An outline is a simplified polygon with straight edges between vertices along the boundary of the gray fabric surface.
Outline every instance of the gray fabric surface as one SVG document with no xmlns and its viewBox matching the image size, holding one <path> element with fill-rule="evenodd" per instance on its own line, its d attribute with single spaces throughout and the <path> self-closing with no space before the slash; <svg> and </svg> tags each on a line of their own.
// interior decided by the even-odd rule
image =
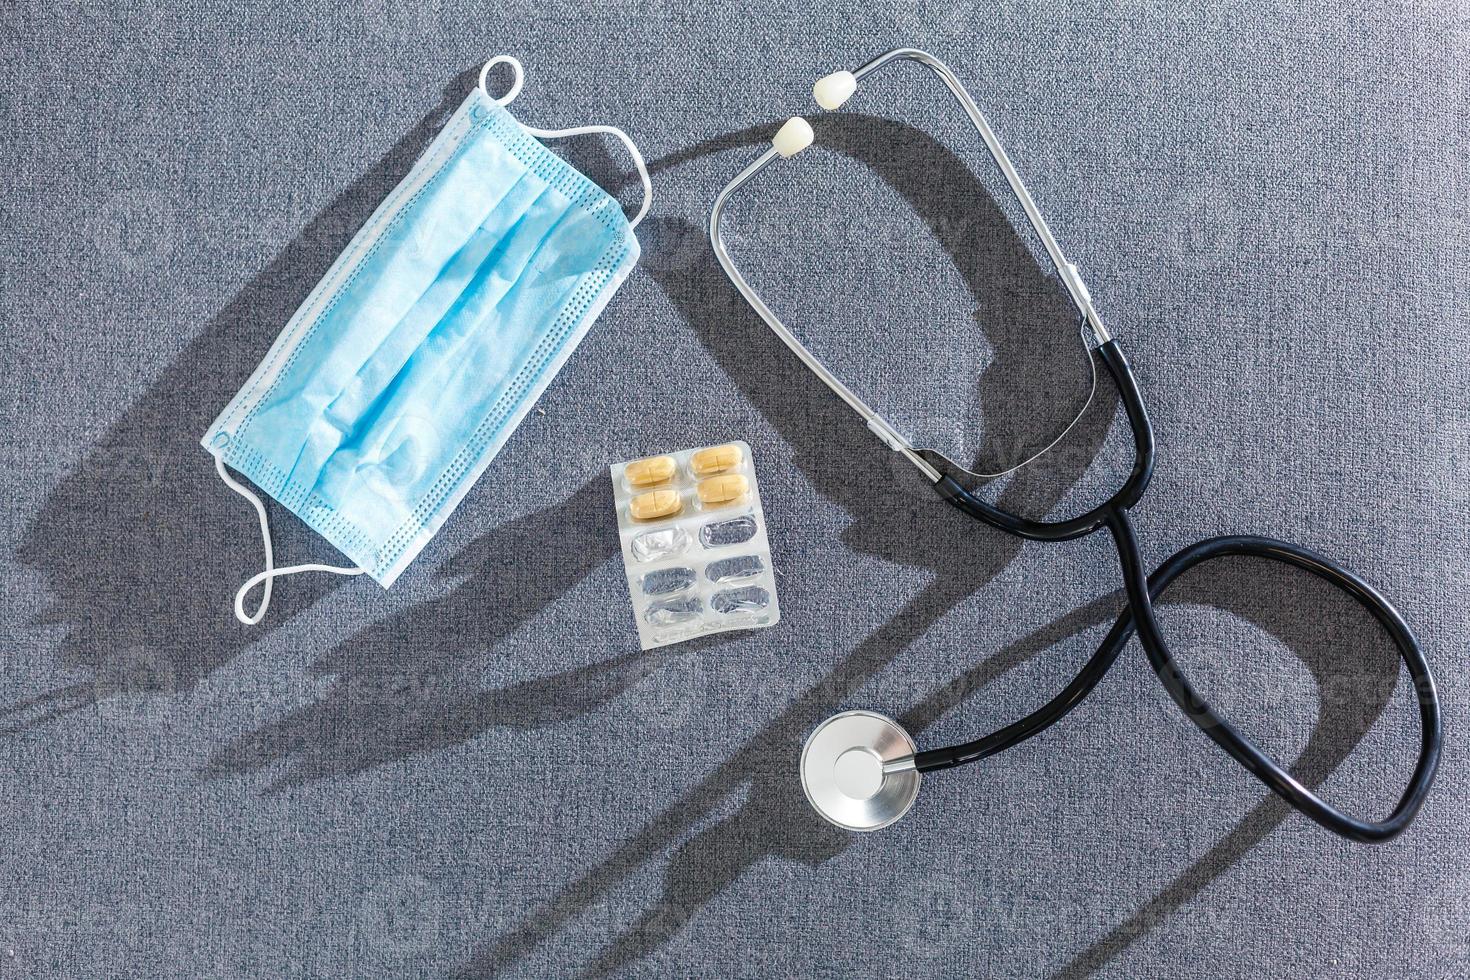
<svg viewBox="0 0 1470 980">
<path fill-rule="evenodd" d="M 711 9 L 682 0 L 461 4 L 446 0 L 149 5 L 61 2 L 7 4 L 0 14 L 0 490 L 4 496 L 0 976 L 527 976 L 1462 977 L 1470 974 L 1470 784 L 1464 764 L 1470 325 L 1466 213 L 1467 15 L 1453 0 L 1391 4 L 940 3 Z M 701 231 L 712 197 L 788 113 L 810 111 L 810 81 L 898 44 L 932 48 L 969 82 L 1141 375 L 1160 439 L 1159 473 L 1137 516 L 1151 564 L 1199 537 L 1245 530 L 1295 539 L 1359 569 L 1404 609 L 1440 674 L 1450 741 L 1437 791 L 1407 836 L 1381 848 L 1344 843 L 1279 805 L 1178 715 L 1134 646 L 1087 704 L 1047 735 L 981 765 L 932 777 L 901 825 L 857 837 L 821 825 L 803 802 L 794 763 L 810 727 L 843 706 L 886 710 L 934 746 L 998 727 L 1050 697 L 1094 646 L 1120 603 L 1109 544 L 1021 545 L 947 511 L 770 337 L 717 270 Z M 288 579 L 260 629 L 235 624 L 229 596 L 261 561 L 253 515 L 218 482 L 196 440 L 327 266 L 465 93 L 482 59 L 504 50 L 528 65 L 517 115 L 542 127 L 609 121 L 630 131 L 657 171 L 642 264 L 453 520 L 389 593 L 364 580 Z M 928 442 L 988 462 L 1046 438 L 1087 393 L 1072 322 L 958 112 L 916 67 L 877 76 L 842 117 L 818 120 L 819 147 L 753 186 L 730 216 L 737 256 L 768 297 L 857 388 Z M 1367 618 L 1303 577 L 1241 560 L 1200 569 L 1177 587 L 1163 616 L 1185 666 L 1220 707 L 1336 804 L 1383 814 L 1406 781 L 1418 735 L 1412 695 Z M 755 446 L 782 589 L 780 627 L 640 655 L 628 606 L 605 470 L 611 461 L 735 437 Z M 1034 513 L 1075 509 L 1105 494 L 1128 465 L 1107 389 L 1064 452 L 991 492 Z M 635 199 L 621 150 L 582 138 L 563 148 L 582 169 Z M 336 560 L 330 548 L 278 510 L 282 561 Z"/>
</svg>

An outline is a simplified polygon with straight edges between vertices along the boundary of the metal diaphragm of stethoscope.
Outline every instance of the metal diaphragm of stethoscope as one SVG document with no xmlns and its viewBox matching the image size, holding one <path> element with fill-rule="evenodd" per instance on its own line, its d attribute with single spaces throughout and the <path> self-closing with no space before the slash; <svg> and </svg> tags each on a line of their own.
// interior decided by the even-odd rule
<svg viewBox="0 0 1470 980">
<path fill-rule="evenodd" d="M 867 711 L 845 711 L 826 720 L 810 735 L 801 754 L 801 779 L 808 801 L 827 821 L 850 830 L 874 830 L 895 822 L 913 805 L 924 773 L 974 762 L 1016 745 L 1060 720 L 1089 695 L 1136 633 L 1153 668 L 1175 702 L 1206 735 L 1289 804 L 1329 830 L 1355 841 L 1376 842 L 1394 838 L 1410 824 L 1426 798 L 1437 768 L 1442 736 L 1438 696 L 1428 663 L 1414 635 L 1398 611 L 1367 582 L 1334 562 L 1294 544 L 1258 536 L 1217 537 L 1193 544 L 1174 554 L 1151 574 L 1146 573 L 1129 513 L 1149 484 L 1154 460 L 1154 437 L 1136 379 L 1120 347 L 1104 327 L 1076 267 L 1067 262 L 1041 214 L 977 105 L 947 66 L 926 52 L 901 48 L 884 54 L 853 71 L 830 74 L 816 83 L 813 96 L 824 110 L 838 109 L 855 93 L 859 80 L 896 61 L 914 61 L 937 74 L 967 114 L 1025 212 L 1090 334 L 1090 357 L 1100 360 L 1117 388 L 1133 435 L 1135 458 L 1130 474 L 1112 498 L 1079 516 L 1057 521 L 1025 519 L 984 501 L 930 463 L 925 452 L 962 474 L 967 472 L 936 452 L 917 449 L 815 358 L 746 281 L 732 261 L 722 236 L 722 218 L 732 194 L 779 159 L 789 159 L 813 143 L 813 129 L 801 118 L 790 118 L 774 137 L 773 146 L 733 178 L 716 199 L 710 217 L 710 237 L 718 261 L 746 301 L 816 376 L 849 405 L 884 443 L 918 468 L 945 501 L 974 519 L 1027 540 L 1069 541 L 1106 528 L 1119 554 L 1127 604 L 1099 648 L 1063 690 L 1037 710 L 998 731 L 966 743 L 921 752 L 907 732 L 890 717 Z M 1381 624 L 1397 647 L 1414 685 L 1421 715 L 1421 745 L 1415 771 L 1389 817 L 1377 822 L 1359 820 L 1331 806 L 1258 748 L 1197 694 L 1175 663 L 1156 619 L 1153 602 L 1181 573 L 1209 559 L 1232 555 L 1271 559 L 1307 571 L 1351 596 Z"/>
</svg>

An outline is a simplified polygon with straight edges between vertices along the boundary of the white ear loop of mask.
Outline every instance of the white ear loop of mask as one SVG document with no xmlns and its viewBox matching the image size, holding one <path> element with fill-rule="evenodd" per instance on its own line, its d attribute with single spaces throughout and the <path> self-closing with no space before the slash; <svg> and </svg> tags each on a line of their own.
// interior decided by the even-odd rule
<svg viewBox="0 0 1470 980">
<path fill-rule="evenodd" d="M 641 206 L 630 222 L 630 228 L 636 228 L 648 211 L 652 195 L 651 182 L 644 159 L 636 145 L 624 131 L 609 125 L 590 125 L 553 130 L 536 128 L 522 123 L 523 128 L 539 138 L 558 138 L 590 134 L 604 134 L 614 136 L 622 142 L 630 153 L 642 183 L 643 197 Z M 510 55 L 499 55 L 487 61 L 480 72 L 478 86 L 481 92 L 500 106 L 508 106 L 521 92 L 524 80 L 524 67 L 518 59 Z M 508 92 L 500 98 L 490 97 L 486 85 L 488 73 L 496 64 L 508 64 L 514 72 L 514 80 Z"/>
<path fill-rule="evenodd" d="M 237 592 L 234 601 L 234 613 L 242 624 L 250 626 L 258 624 L 267 612 L 272 596 L 273 578 L 313 571 L 352 576 L 364 574 L 365 568 L 334 566 L 312 563 L 276 569 L 273 562 L 273 549 L 267 512 L 261 499 L 249 489 L 229 475 L 221 458 L 216 455 L 215 460 L 217 472 L 225 484 L 251 502 L 258 514 L 264 547 L 265 569 L 245 582 Z M 263 583 L 262 599 L 253 615 L 247 615 L 244 610 L 244 599 L 251 590 Z"/>
</svg>

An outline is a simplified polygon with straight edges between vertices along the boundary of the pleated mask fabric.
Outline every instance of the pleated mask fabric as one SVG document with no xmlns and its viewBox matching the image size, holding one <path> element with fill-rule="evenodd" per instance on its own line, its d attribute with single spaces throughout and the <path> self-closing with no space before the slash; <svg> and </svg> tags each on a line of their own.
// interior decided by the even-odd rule
<svg viewBox="0 0 1470 980">
<path fill-rule="evenodd" d="M 482 79 L 405 178 L 377 209 L 287 325 L 250 379 L 212 424 L 201 440 L 229 484 L 226 468 L 239 472 L 336 546 L 356 567 L 302 566 L 349 573 L 364 572 L 388 588 L 444 523 L 575 349 L 640 257 L 638 240 L 618 201 L 543 145 L 533 134 L 562 135 L 523 126 L 485 90 Z M 263 580 L 267 604 L 271 578 L 297 569 L 272 569 L 268 528 L 260 507 L 267 548 L 267 570 L 242 587 L 235 609 L 243 621 L 259 621 L 243 615 L 243 593 Z"/>
</svg>

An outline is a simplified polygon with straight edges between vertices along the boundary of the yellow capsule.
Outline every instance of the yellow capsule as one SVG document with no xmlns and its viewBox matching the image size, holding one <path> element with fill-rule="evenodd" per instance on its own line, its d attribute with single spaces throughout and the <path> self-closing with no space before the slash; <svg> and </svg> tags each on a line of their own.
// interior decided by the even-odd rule
<svg viewBox="0 0 1470 980">
<path fill-rule="evenodd" d="M 667 482 L 674 477 L 676 466 L 675 460 L 669 455 L 641 459 L 628 463 L 625 469 L 625 478 L 630 486 L 639 487 L 652 486 Z"/>
<path fill-rule="evenodd" d="M 661 489 L 641 493 L 631 498 L 628 505 L 630 514 L 634 519 L 647 521 L 674 515 L 681 511 L 682 503 L 679 493 L 671 489 Z"/>
<path fill-rule="evenodd" d="M 731 444 L 707 448 L 694 453 L 690 459 L 690 469 L 697 478 L 725 472 L 739 466 L 742 459 L 742 453 L 739 446 Z"/>
<path fill-rule="evenodd" d="M 723 506 L 737 502 L 744 498 L 748 491 L 748 480 L 741 474 L 728 474 L 708 478 L 699 482 L 696 488 L 698 496 L 702 504 L 711 507 Z"/>
</svg>

